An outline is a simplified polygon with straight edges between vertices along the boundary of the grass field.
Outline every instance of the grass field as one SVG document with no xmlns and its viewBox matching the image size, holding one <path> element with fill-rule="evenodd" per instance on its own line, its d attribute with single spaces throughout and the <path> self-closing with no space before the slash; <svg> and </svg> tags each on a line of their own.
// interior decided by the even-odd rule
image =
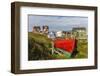
<svg viewBox="0 0 100 76">
<path fill-rule="evenodd" d="M 78 52 L 79 52 L 76 57 L 77 58 L 87 58 L 88 56 L 88 44 L 87 40 L 78 40 L 77 47 Z"/>
<path fill-rule="evenodd" d="M 29 32 L 28 35 L 28 59 L 31 60 L 43 60 L 52 59 L 48 56 L 50 55 L 50 50 L 52 49 L 50 49 L 52 45 L 51 44 L 51 40 L 47 38 L 47 36 L 35 33 L 33 33 Z"/>
<path fill-rule="evenodd" d="M 68 53 L 58 55 L 56 54 L 51 54 L 51 49 L 52 51 L 51 47 L 52 49 L 52 40 L 47 37 L 46 35 L 35 33 L 29 32 L 28 35 L 28 60 L 42 60 L 57 59 L 67 59 L 67 56 L 69 59 L 70 54 Z M 74 57 L 77 58 L 87 58 L 88 54 L 88 49 L 87 44 L 88 46 L 87 40 L 78 40 L 77 46 L 78 54 Z"/>
</svg>

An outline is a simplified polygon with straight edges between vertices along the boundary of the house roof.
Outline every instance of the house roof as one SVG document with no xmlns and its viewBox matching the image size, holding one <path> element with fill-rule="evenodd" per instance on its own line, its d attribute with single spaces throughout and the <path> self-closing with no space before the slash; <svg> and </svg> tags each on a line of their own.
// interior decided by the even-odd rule
<svg viewBox="0 0 100 76">
<path fill-rule="evenodd" d="M 84 27 L 78 27 L 76 28 L 71 29 L 73 30 L 86 30 L 86 28 Z"/>
</svg>

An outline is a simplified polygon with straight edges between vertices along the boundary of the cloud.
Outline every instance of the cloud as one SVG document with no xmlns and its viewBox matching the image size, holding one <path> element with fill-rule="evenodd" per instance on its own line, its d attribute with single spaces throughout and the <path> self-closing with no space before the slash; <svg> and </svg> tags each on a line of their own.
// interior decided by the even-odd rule
<svg viewBox="0 0 100 76">
<path fill-rule="evenodd" d="M 58 29 L 59 30 L 69 30 L 73 28 L 71 27 L 86 27 L 87 29 L 88 25 L 88 17 L 84 17 L 74 16 L 50 16 L 36 15 L 30 15 L 29 18 L 29 31 L 32 31 L 32 27 L 35 25 L 43 26 L 44 25 L 48 25 L 50 28 L 50 30 L 54 30 L 54 31 Z"/>
</svg>

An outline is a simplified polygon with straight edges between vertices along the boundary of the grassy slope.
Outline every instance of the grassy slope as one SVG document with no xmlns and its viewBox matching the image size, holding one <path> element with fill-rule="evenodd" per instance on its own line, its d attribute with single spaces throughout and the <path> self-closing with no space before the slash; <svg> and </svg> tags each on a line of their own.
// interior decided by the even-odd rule
<svg viewBox="0 0 100 76">
<path fill-rule="evenodd" d="M 87 58 L 88 56 L 88 44 L 86 40 L 79 40 L 77 46 L 78 46 L 77 49 L 79 52 L 76 57 L 77 58 Z"/>
<path fill-rule="evenodd" d="M 28 35 L 29 38 L 33 38 L 35 41 L 43 43 L 50 43 L 51 41 L 52 40 L 48 39 L 48 37 L 44 35 L 35 33 L 29 32 Z"/>
<path fill-rule="evenodd" d="M 55 55 L 50 55 L 51 58 L 47 57 L 49 56 L 48 53 L 49 52 L 51 51 L 50 47 L 51 49 L 51 40 L 46 37 L 48 36 L 43 35 L 30 32 L 28 34 L 28 38 L 29 40 L 28 41 L 32 43 L 32 48 L 30 49 L 29 47 L 28 51 L 29 49 L 29 60 L 41 60 L 52 59 L 53 56 L 53 59 L 57 59 L 55 58 L 60 59 L 65 59 L 65 56 L 60 56 L 56 55 L 58 56 L 54 58 Z M 87 58 L 88 54 L 88 53 L 87 49 L 88 51 L 86 39 L 85 41 L 81 40 L 77 42 L 79 43 L 76 45 L 78 45 L 77 49 L 79 52 L 75 58 Z"/>
<path fill-rule="evenodd" d="M 44 60 L 49 59 L 49 53 L 51 46 L 51 40 L 47 38 L 47 36 L 36 33 L 29 32 L 28 35 L 28 45 L 29 49 L 28 47 L 29 55 L 29 60 Z"/>
</svg>

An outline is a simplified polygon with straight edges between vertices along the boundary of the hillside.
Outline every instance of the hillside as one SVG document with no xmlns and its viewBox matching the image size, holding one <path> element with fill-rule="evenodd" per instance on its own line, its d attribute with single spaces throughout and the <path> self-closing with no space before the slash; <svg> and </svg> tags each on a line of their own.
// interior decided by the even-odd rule
<svg viewBox="0 0 100 76">
<path fill-rule="evenodd" d="M 52 40 L 47 37 L 46 35 L 35 33 L 29 32 L 28 35 L 28 60 L 43 60 L 58 59 L 67 59 L 71 58 L 69 59 L 76 58 L 87 58 L 88 56 L 88 46 L 87 48 L 88 45 L 87 40 L 78 40 L 77 46 L 76 50 L 77 48 L 78 54 L 77 52 L 76 56 L 72 57 L 71 56 L 72 53 L 66 52 L 69 50 L 66 51 L 62 49 L 58 48 L 53 47 L 55 48 L 53 48 L 54 52 L 52 55 Z"/>
<path fill-rule="evenodd" d="M 35 33 L 33 33 L 29 32 L 28 35 L 28 50 L 29 54 L 28 52 L 29 56 L 28 55 L 29 58 L 27 59 L 32 60 L 42 60 L 51 59 L 49 58 L 50 52 L 51 48 L 50 50 L 51 46 L 51 40 L 47 38 L 47 36 Z"/>
</svg>

